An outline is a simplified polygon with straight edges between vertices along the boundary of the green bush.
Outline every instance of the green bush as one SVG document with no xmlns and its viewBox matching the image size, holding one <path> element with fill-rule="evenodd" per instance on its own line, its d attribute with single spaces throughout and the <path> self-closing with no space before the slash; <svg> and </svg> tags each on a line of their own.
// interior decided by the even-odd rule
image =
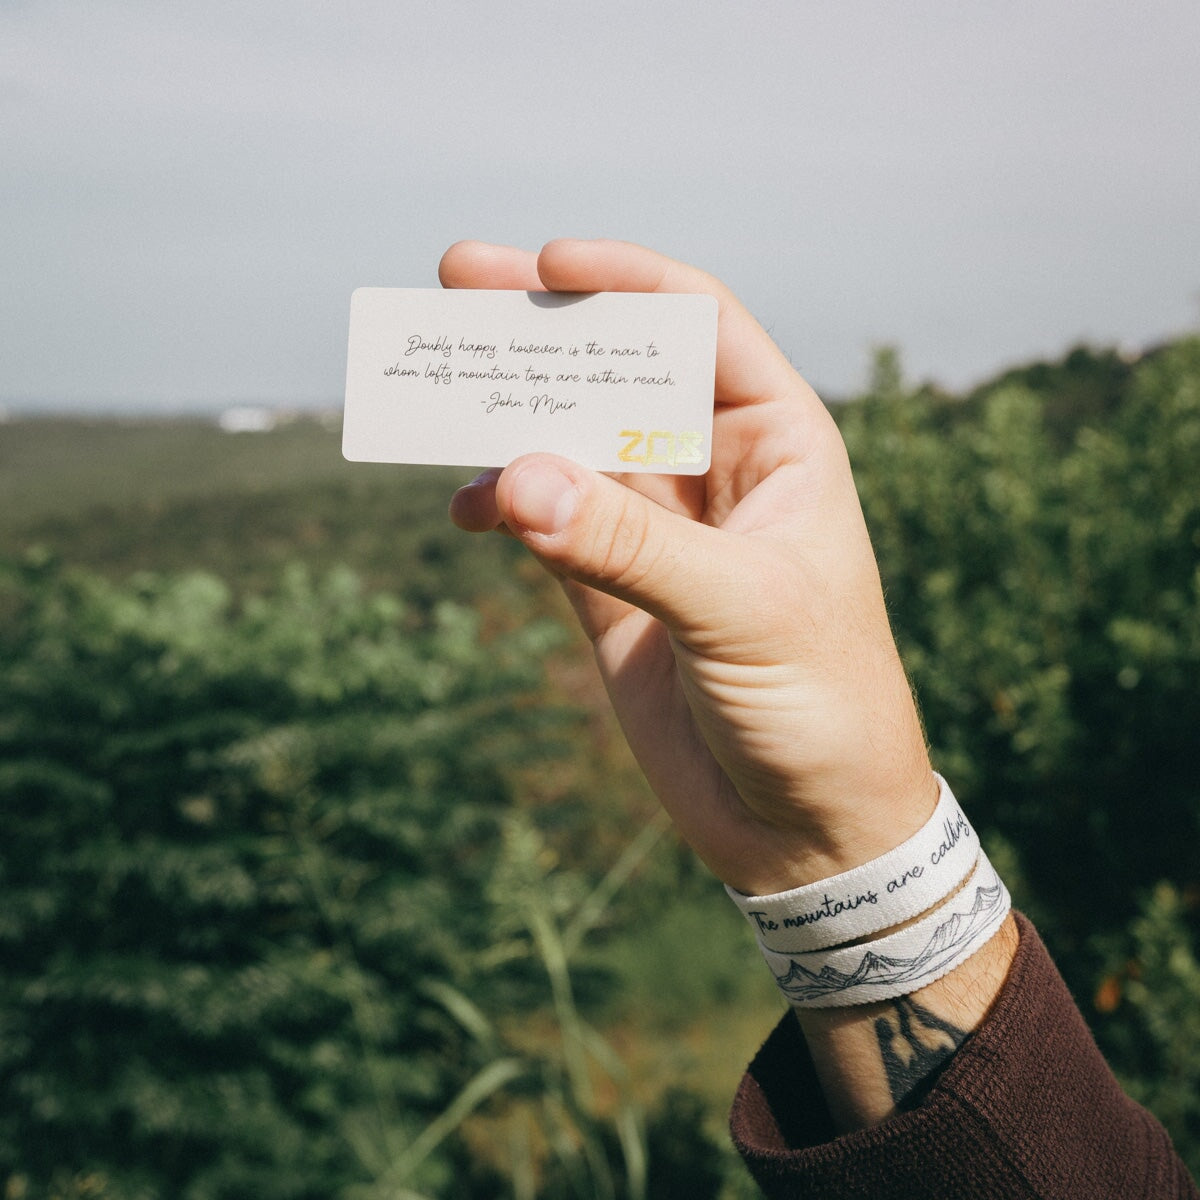
<svg viewBox="0 0 1200 1200">
<path fill-rule="evenodd" d="M 1187 339 L 1121 369 L 1115 358 L 1076 351 L 1058 368 L 1017 372 L 964 403 L 901 386 L 894 356 L 880 358 L 873 393 L 840 414 L 878 554 L 893 622 L 920 701 L 937 765 L 949 777 L 977 823 L 1010 855 L 1021 882 L 1019 900 L 1035 911 L 1051 949 L 1119 1073 L 1155 1106 L 1168 1103 L 1157 1075 L 1164 1057 L 1150 1053 L 1155 1015 L 1183 1004 L 1184 977 L 1159 970 L 1157 999 L 1097 1005 L 1092 1000 L 1111 967 L 1111 947 L 1122 943 L 1135 958 L 1161 955 L 1140 914 L 1139 898 L 1165 884 L 1175 896 L 1174 953 L 1194 955 L 1200 942 L 1200 754 L 1196 751 L 1200 712 L 1200 339 Z M 1194 1170 L 1200 1169 L 1200 1133 L 1194 1112 L 1172 1124 L 1177 1143 Z M 1200 1042 L 1173 1041 L 1174 1068 L 1192 1080 L 1200 1068 Z"/>
<path fill-rule="evenodd" d="M 1113 970 L 1097 996 L 1103 1008 L 1123 1013 L 1125 1019 L 1113 1021 L 1107 1031 L 1121 1077 L 1129 1093 L 1158 1115 L 1178 1146 L 1185 1150 L 1196 1167 L 1196 1147 L 1200 1142 L 1200 976 L 1190 906 L 1172 885 L 1164 883 L 1155 888 L 1142 904 L 1140 913 L 1114 947 Z"/>
<path fill-rule="evenodd" d="M 492 914 L 482 898 L 509 798 L 505 762 L 546 752 L 546 715 L 521 704 L 552 634 L 543 626 L 484 649 L 469 611 L 444 605 L 419 624 L 388 596 L 364 596 L 346 572 L 316 582 L 297 570 L 272 595 L 239 603 L 213 577 L 141 578 L 123 587 L 36 562 L 8 569 L 0 582 L 0 889 L 0 1174 L 12 1195 L 95 1194 L 111 1197 L 328 1197 L 410 1160 L 406 1186 L 435 1191 L 449 1185 L 450 1159 L 431 1152 L 414 1160 L 413 1142 L 467 1090 L 476 1101 L 509 1080 L 426 985 L 462 986 L 472 952 L 489 943 Z"/>
</svg>

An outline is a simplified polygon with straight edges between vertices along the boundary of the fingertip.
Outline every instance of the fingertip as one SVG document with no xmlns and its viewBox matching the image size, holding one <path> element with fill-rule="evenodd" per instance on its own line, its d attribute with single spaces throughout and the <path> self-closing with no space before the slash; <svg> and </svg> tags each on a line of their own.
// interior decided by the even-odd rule
<svg viewBox="0 0 1200 1200">
<path fill-rule="evenodd" d="M 546 242 L 537 256 L 537 269 L 539 277 L 546 288 L 553 291 L 581 291 L 610 290 L 609 278 L 613 277 L 610 261 L 617 257 L 616 251 L 631 244 L 605 239 L 589 239 L 574 237 L 559 237 Z"/>
<path fill-rule="evenodd" d="M 728 291 L 720 281 L 702 271 L 642 245 L 624 240 L 604 238 L 589 239 L 559 238 L 546 243 L 537 257 L 537 268 L 541 281 L 548 289 L 562 291 L 693 292 L 714 294 L 722 304 L 729 298 Z"/>
<path fill-rule="evenodd" d="M 505 473 L 499 486 L 498 505 L 511 528 L 543 537 L 554 537 L 568 526 L 578 509 L 583 490 L 582 470 L 568 460 L 551 455 L 531 455 L 514 462 Z"/>
<path fill-rule="evenodd" d="M 451 521 L 466 532 L 488 532 L 503 523 L 496 501 L 496 483 L 500 473 L 499 469 L 492 469 L 482 473 L 469 483 L 458 489 L 451 498 L 448 511 Z"/>
<path fill-rule="evenodd" d="M 448 248 L 439 262 L 438 273 L 440 283 L 447 288 L 486 288 L 528 290 L 539 290 L 543 287 L 537 276 L 535 256 L 530 252 L 518 248 L 475 240 L 461 240 Z"/>
<path fill-rule="evenodd" d="M 579 239 L 564 237 L 548 240 L 537 254 L 536 267 L 539 278 L 544 286 L 550 291 L 575 290 L 568 286 L 563 286 L 563 281 L 572 277 L 574 273 L 575 248 L 579 245 Z"/>
<path fill-rule="evenodd" d="M 557 263 L 570 258 L 576 253 L 579 247 L 587 244 L 586 240 L 575 237 L 563 236 L 547 240 L 539 251 L 537 261 L 540 272 L 543 266 L 551 269 Z"/>
<path fill-rule="evenodd" d="M 443 253 L 438 266 L 438 277 L 442 286 L 448 288 L 459 286 L 458 280 L 462 277 L 465 263 L 474 258 L 483 244 L 475 240 L 465 239 L 456 242 Z"/>
</svg>

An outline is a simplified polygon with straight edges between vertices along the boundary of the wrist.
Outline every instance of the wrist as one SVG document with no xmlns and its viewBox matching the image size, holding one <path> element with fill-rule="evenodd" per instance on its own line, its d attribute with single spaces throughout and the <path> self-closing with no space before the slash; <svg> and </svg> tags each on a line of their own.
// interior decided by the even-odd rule
<svg viewBox="0 0 1200 1200">
<path fill-rule="evenodd" d="M 978 839 L 945 780 L 935 775 L 937 787 L 936 802 L 931 814 L 912 835 L 853 868 L 786 891 L 748 895 L 726 885 L 730 897 L 749 922 L 765 954 L 772 956 L 808 953 L 836 946 L 849 946 L 866 937 L 880 938 L 943 904 L 983 862 Z"/>
<path fill-rule="evenodd" d="M 902 773 L 869 772 L 858 769 L 831 772 L 805 786 L 804 817 L 775 823 L 761 822 L 746 854 L 709 864 L 724 884 L 746 895 L 771 895 L 806 886 L 834 877 L 873 861 L 905 842 L 927 823 L 939 802 L 939 781 L 922 749 L 921 756 Z"/>
<path fill-rule="evenodd" d="M 1008 895 L 946 783 L 938 777 L 939 797 L 931 817 L 912 836 L 878 857 L 841 874 L 773 895 L 730 895 L 751 924 L 767 964 L 802 1028 L 838 1131 L 871 1125 L 920 1102 L 946 1063 L 986 1015 L 1004 983 L 1018 943 Z"/>
</svg>

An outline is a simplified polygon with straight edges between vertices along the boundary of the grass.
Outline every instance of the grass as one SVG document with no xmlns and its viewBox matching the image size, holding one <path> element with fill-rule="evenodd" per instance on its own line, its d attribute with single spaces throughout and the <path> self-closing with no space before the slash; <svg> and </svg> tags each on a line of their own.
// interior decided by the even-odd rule
<svg viewBox="0 0 1200 1200">
<path fill-rule="evenodd" d="M 422 606 L 444 598 L 482 601 L 492 613 L 509 608 L 517 619 L 526 619 L 537 590 L 517 548 L 506 539 L 472 537 L 454 529 L 444 514 L 451 493 L 473 473 L 465 470 L 345 463 L 340 454 L 339 433 L 307 417 L 262 434 L 227 434 L 202 419 L 101 421 L 45 418 L 16 420 L 0 427 L 0 554 L 21 554 L 34 548 L 115 578 L 141 571 L 205 570 L 218 574 L 239 589 L 261 590 L 273 584 L 285 564 L 299 560 L 320 572 L 335 564 L 350 564 L 371 587 L 388 589 Z"/>
<path fill-rule="evenodd" d="M 621 982 L 607 1027 L 636 1084 L 647 1097 L 662 1088 L 662 1080 L 672 1080 L 702 1095 L 716 1111 L 728 1104 L 733 1086 L 784 1007 L 745 922 L 713 880 L 701 879 L 680 890 L 674 901 L 654 910 L 651 917 L 626 926 L 594 955 L 597 961 L 611 969 Z"/>
<path fill-rule="evenodd" d="M 340 458 L 337 433 L 314 419 L 299 419 L 265 434 L 225 435 L 213 422 L 200 419 L 157 420 L 151 419 L 104 420 L 46 417 L 16 419 L 0 427 L 0 531 L 9 532 L 43 519 L 100 507 L 118 510 L 211 496 L 227 491 L 259 493 L 305 481 L 311 483 L 386 478 L 388 470 L 370 467 L 360 475 Z"/>
</svg>

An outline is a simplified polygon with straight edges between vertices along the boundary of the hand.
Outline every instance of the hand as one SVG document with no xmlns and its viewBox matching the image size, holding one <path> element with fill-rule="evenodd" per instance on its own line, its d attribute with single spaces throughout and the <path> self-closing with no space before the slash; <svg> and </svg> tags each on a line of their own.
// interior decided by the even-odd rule
<svg viewBox="0 0 1200 1200">
<path fill-rule="evenodd" d="M 754 319 L 718 281 L 698 270 L 624 242 L 562 240 L 549 243 L 539 254 L 475 243 L 458 243 L 443 256 L 439 276 L 447 287 L 711 293 L 719 303 L 712 466 L 706 476 L 602 475 L 550 454 L 533 454 L 484 475 L 454 495 L 451 518 L 465 530 L 482 531 L 505 526 L 561 581 L 592 643 L 606 687 L 633 752 L 678 829 L 719 878 L 745 893 L 762 894 L 812 882 L 865 862 L 904 841 L 930 816 L 937 793 L 913 700 L 890 633 L 877 570 L 842 441 L 828 412 Z"/>
</svg>

